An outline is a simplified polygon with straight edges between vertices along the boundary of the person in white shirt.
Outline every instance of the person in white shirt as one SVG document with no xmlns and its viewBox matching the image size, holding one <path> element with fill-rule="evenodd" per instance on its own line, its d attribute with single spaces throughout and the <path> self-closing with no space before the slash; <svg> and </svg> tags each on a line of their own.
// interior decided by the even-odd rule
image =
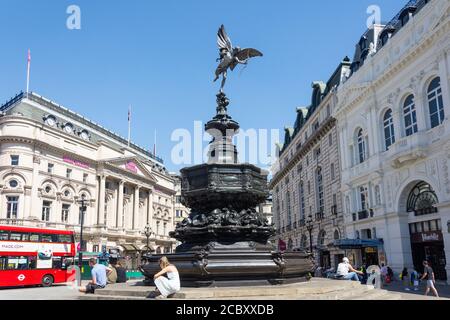
<svg viewBox="0 0 450 320">
<path fill-rule="evenodd" d="M 338 265 L 337 272 L 337 277 L 345 280 L 360 281 L 358 274 L 363 275 L 362 271 L 355 270 L 350 263 L 348 258 L 346 256 L 344 259 L 343 257 L 343 262 Z"/>
</svg>

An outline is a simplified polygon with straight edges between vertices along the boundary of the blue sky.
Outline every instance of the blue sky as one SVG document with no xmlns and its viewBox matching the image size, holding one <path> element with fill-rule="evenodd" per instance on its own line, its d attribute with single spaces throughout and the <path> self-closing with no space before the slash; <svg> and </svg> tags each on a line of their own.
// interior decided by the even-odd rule
<svg viewBox="0 0 450 320">
<path fill-rule="evenodd" d="M 215 95 L 220 84 L 212 82 L 217 59 L 216 31 L 223 22 L 234 44 L 243 47 L 256 47 L 264 53 L 264 57 L 253 60 L 244 71 L 237 70 L 229 76 L 226 91 L 231 101 L 229 112 L 245 128 L 281 129 L 287 124 L 291 125 L 295 120 L 295 107 L 309 105 L 311 94 L 311 82 L 315 80 L 327 80 L 343 57 L 348 55 L 352 58 L 354 46 L 366 28 L 367 6 L 375 4 L 381 7 L 382 20 L 390 20 L 407 1 L 377 0 L 333 0 L 311 1 L 290 0 L 278 1 L 250 0 L 243 1 L 181 0 L 150 1 L 64 0 L 0 0 L 0 101 L 5 101 L 26 87 L 26 55 L 29 47 L 32 53 L 31 90 L 57 102 L 126 137 L 128 104 L 133 106 L 132 140 L 138 144 L 153 149 L 154 129 L 158 132 L 157 154 L 164 158 L 167 169 L 174 171 L 181 168 L 171 162 L 171 151 L 176 143 L 170 141 L 172 131 L 180 127 L 193 131 L 194 120 L 208 121 L 215 114 Z M 67 7 L 74 4 L 81 8 L 81 30 L 66 29 Z"/>
</svg>

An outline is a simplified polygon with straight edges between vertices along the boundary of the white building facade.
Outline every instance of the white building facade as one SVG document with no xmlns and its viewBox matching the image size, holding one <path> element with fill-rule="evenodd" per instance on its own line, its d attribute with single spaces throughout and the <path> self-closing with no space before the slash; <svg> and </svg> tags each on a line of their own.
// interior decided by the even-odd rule
<svg viewBox="0 0 450 320">
<path fill-rule="evenodd" d="M 450 143 L 450 2 L 442 0 L 419 0 L 410 2 L 391 23 L 385 26 L 374 25 L 359 41 L 352 67 L 352 74 L 337 90 L 338 101 L 334 114 L 338 127 L 342 173 L 342 190 L 347 238 L 364 240 L 377 239 L 382 241 L 385 254 L 383 261 L 399 273 L 404 267 L 421 269 L 422 261 L 426 259 L 430 261 L 439 280 L 450 280 L 450 177 L 449 173 Z M 354 262 L 362 261 L 361 253 L 355 252 Z"/>
<path fill-rule="evenodd" d="M 83 236 L 83 251 L 100 252 L 111 249 L 118 249 L 133 262 L 135 268 L 140 250 L 145 250 L 147 240 L 143 230 L 148 223 L 154 232 L 149 240 L 153 252 L 172 252 L 175 241 L 169 238 L 169 232 L 173 230 L 175 194 L 174 180 L 167 172 L 161 160 L 135 144 L 129 144 L 126 140 L 77 114 L 34 93 L 19 95 L 1 107 L 0 128 L 0 224 L 14 224 L 50 228 L 74 230 L 79 234 L 81 221 L 80 200 L 84 197 L 89 203 L 84 217 Z"/>
</svg>

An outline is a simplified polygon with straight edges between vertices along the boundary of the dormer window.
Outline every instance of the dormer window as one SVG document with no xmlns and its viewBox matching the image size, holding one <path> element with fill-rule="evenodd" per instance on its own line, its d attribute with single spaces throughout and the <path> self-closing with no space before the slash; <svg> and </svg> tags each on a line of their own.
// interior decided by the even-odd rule
<svg viewBox="0 0 450 320">
<path fill-rule="evenodd" d="M 360 50 L 363 51 L 368 48 L 367 43 L 367 39 L 365 36 L 361 38 L 359 44 Z"/>
<path fill-rule="evenodd" d="M 406 25 L 414 13 L 417 9 L 415 6 L 409 6 L 402 11 L 399 17 L 400 22 L 401 20 L 401 25 L 404 26 Z"/>
<path fill-rule="evenodd" d="M 380 36 L 381 40 L 382 46 L 386 45 L 389 40 L 392 36 L 396 29 L 392 26 L 387 26 L 382 32 Z"/>
</svg>

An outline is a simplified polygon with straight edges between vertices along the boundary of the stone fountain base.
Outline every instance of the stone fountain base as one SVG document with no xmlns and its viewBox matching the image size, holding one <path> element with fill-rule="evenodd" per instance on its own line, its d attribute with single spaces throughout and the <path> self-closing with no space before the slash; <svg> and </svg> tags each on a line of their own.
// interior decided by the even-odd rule
<svg viewBox="0 0 450 320">
<path fill-rule="evenodd" d="M 213 242 L 205 246 L 193 246 L 191 250 L 185 252 L 165 255 L 179 270 L 182 287 L 216 287 L 274 285 L 305 281 L 314 268 L 314 264 L 310 255 L 302 252 L 282 253 L 273 252 L 271 246 L 252 242 L 221 243 Z M 146 284 L 153 285 L 153 275 L 160 271 L 158 261 L 162 255 L 151 255 L 143 258 L 148 262 L 140 268 L 147 279 Z"/>
</svg>

